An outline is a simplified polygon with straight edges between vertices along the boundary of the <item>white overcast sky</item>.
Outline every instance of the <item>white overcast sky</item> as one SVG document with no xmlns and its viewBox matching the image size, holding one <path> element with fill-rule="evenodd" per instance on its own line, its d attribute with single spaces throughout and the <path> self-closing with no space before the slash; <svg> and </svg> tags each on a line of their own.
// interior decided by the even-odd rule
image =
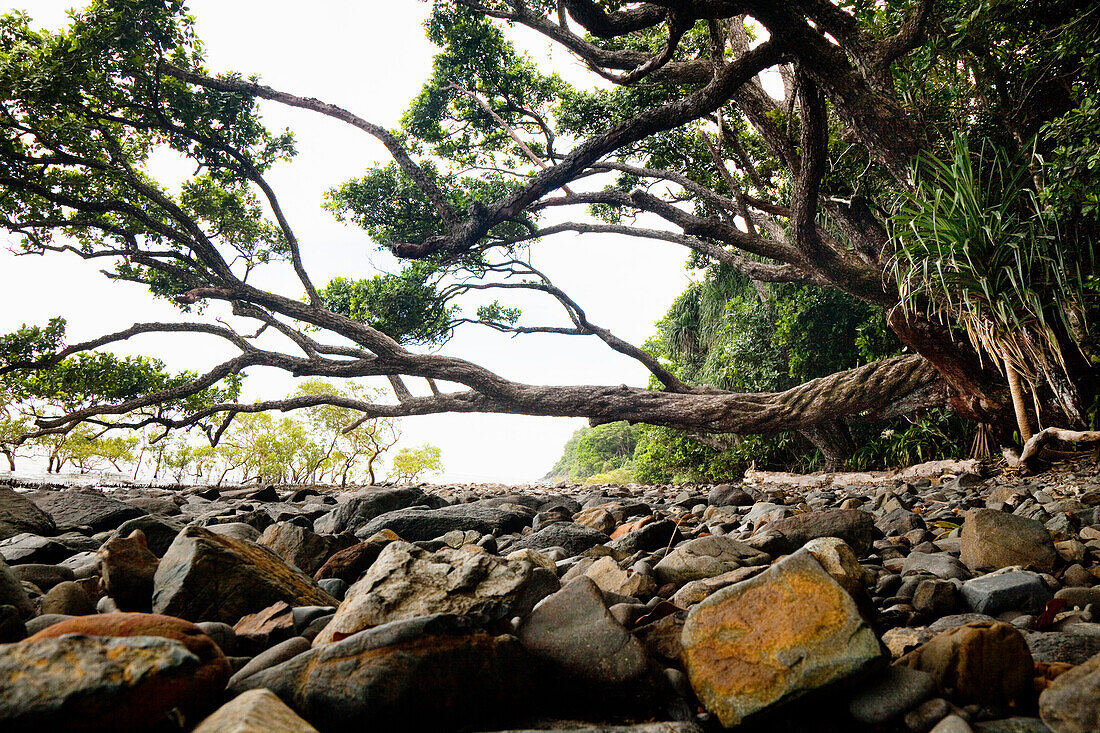
<svg viewBox="0 0 1100 733">
<path fill-rule="evenodd" d="M 425 39 L 421 25 L 430 5 L 419 0 L 368 1 L 191 0 L 188 4 L 207 49 L 207 63 L 213 70 L 257 74 L 266 85 L 336 103 L 374 122 L 391 128 L 428 76 L 434 49 Z M 304 261 L 315 282 L 323 284 L 336 274 L 357 279 L 394 266 L 359 229 L 338 224 L 320 205 L 324 190 L 387 158 L 383 148 L 362 132 L 315 114 L 264 102 L 263 115 L 270 129 L 292 128 L 300 151 L 293 163 L 276 168 L 269 177 L 302 244 Z M 684 250 L 671 245 L 621 237 L 564 234 L 542 242 L 533 260 L 585 309 L 591 320 L 640 345 L 688 281 Z M 97 273 L 100 267 L 62 256 L 16 257 L 0 248 L 0 333 L 61 314 L 69 320 L 70 342 L 124 328 L 134 321 L 179 319 L 174 307 L 153 299 L 139 286 L 109 282 Z M 463 414 L 404 418 L 402 445 L 434 444 L 442 448 L 445 473 L 436 480 L 522 482 L 541 477 L 559 456 L 566 438 L 586 421 L 578 419 Z M 593 337 L 529 336 L 509 338 L 480 327 L 466 327 L 441 352 L 477 362 L 509 378 L 535 384 L 646 384 L 648 374 L 634 361 L 613 353 Z M 118 352 L 156 355 L 174 369 L 205 369 L 229 355 L 220 344 L 198 337 L 147 337 L 116 348 Z M 530 33 L 521 40 L 536 62 L 550 65 L 575 83 L 594 83 L 580 65 Z M 246 399 L 278 397 L 293 390 L 293 380 L 280 372 L 258 369 L 247 373 Z M 73 0 L 18 0 L 9 7 L 26 10 L 41 27 L 62 26 Z M 267 282 L 297 294 L 296 281 L 284 271 L 269 274 Z M 157 164 L 168 176 L 189 173 L 167 157 Z M 533 306 L 524 311 L 536 322 L 541 311 L 554 318 L 559 311 Z"/>
</svg>

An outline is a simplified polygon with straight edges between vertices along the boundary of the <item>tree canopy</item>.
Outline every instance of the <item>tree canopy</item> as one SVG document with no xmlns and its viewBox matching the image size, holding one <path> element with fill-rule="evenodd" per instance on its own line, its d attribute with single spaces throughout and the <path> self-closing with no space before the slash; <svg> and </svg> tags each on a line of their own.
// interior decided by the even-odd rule
<svg viewBox="0 0 1100 733">
<path fill-rule="evenodd" d="M 205 373 L 113 384 L 36 421 L 36 432 L 64 432 L 84 421 L 140 421 L 172 428 L 202 425 L 216 442 L 238 414 L 332 406 L 372 419 L 451 411 L 587 417 L 595 424 L 625 420 L 705 434 L 801 431 L 833 444 L 848 423 L 881 420 L 948 404 L 960 416 L 989 425 L 1003 444 L 1017 425 L 1083 427 L 1095 417 L 1099 354 L 1094 328 L 1100 288 L 1092 246 L 1100 220 L 1100 162 L 1097 158 L 1100 9 L 1052 0 L 771 1 L 434 0 L 425 31 L 439 49 L 429 77 L 395 130 L 387 130 L 337 103 L 263 85 L 251 68 L 217 74 L 207 66 L 192 20 L 180 0 L 95 0 L 59 32 L 36 31 L 21 12 L 0 19 L 0 222 L 28 252 L 69 254 L 102 262 L 109 277 L 139 282 L 195 317 L 182 323 L 142 323 L 92 341 L 67 345 L 48 327 L 21 331 L 0 341 L 0 371 L 66 392 L 62 364 L 98 370 L 92 350 L 147 333 L 196 333 L 231 344 L 238 354 Z M 589 319 L 583 307 L 531 263 L 531 250 L 560 232 L 625 234 L 684 248 L 691 266 L 705 269 L 707 287 L 756 292 L 780 338 L 821 340 L 817 358 L 779 363 L 771 376 L 750 381 L 733 354 L 698 349 L 710 337 L 703 314 L 662 352 L 628 343 Z M 301 260 L 311 236 L 295 231 L 265 175 L 296 155 L 292 133 L 267 130 L 257 110 L 262 99 L 337 119 L 382 142 L 394 160 L 331 189 L 325 205 L 338 217 L 363 229 L 365 245 L 384 248 L 407 262 L 401 273 L 314 283 Z M 508 332 L 592 336 L 646 366 L 653 389 L 593 385 L 545 386 L 520 383 L 438 350 L 455 328 L 477 325 Z M 315 392 L 256 403 L 238 402 L 232 379 L 261 364 L 307 378 L 387 377 L 391 396 Z M 832 350 L 829 329 L 850 327 L 824 319 L 808 333 L 790 312 L 791 287 L 824 305 L 844 299 L 844 311 L 878 341 Z M 593 73 L 590 86 L 572 86 L 516 49 L 508 35 L 521 25 L 565 48 Z M 176 192 L 149 174 L 149 156 L 166 147 L 192 161 L 196 173 Z M 531 324 L 506 298 L 520 290 L 560 304 L 562 321 Z M 254 270 L 289 267 L 298 287 L 281 293 L 255 285 Z M 503 300 L 465 313 L 463 299 L 485 290 Z M 231 304 L 232 323 L 202 317 L 206 304 Z M 279 333 L 284 348 L 261 346 L 252 332 Z M 431 393 L 413 395 L 408 379 L 426 379 Z"/>
</svg>

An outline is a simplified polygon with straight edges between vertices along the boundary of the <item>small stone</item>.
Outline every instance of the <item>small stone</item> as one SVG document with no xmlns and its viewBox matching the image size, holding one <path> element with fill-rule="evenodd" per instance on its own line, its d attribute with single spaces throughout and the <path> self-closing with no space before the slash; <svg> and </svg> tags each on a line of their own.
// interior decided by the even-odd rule
<svg viewBox="0 0 1100 733">
<path fill-rule="evenodd" d="M 583 574 L 592 579 L 601 590 L 618 595 L 639 598 L 646 600 L 657 592 L 657 584 L 651 575 L 621 569 L 611 556 L 597 559 Z"/>
<path fill-rule="evenodd" d="M 356 544 L 349 535 L 321 535 L 290 522 L 278 522 L 266 528 L 257 541 L 258 544 L 268 547 L 290 564 L 311 575 L 321 568 L 332 554 Z"/>
<path fill-rule="evenodd" d="M 72 569 L 58 565 L 35 564 L 23 564 L 12 567 L 12 573 L 21 581 L 31 583 L 45 593 L 59 583 L 66 581 L 72 581 L 76 579 Z"/>
<path fill-rule="evenodd" d="M 151 514 L 133 518 L 122 523 L 115 531 L 113 537 L 124 537 L 131 536 L 134 530 L 140 530 L 145 537 L 148 549 L 158 557 L 162 557 L 175 538 L 184 528 L 184 524 L 177 519 L 162 515 Z"/>
<path fill-rule="evenodd" d="M 897 659 L 914 650 L 931 639 L 935 634 L 926 627 L 903 627 L 891 628 L 882 634 L 882 641 L 890 653 L 893 659 Z"/>
<path fill-rule="evenodd" d="M 928 553 L 912 552 L 905 559 L 901 568 L 901 575 L 905 577 L 913 575 L 926 574 L 945 580 L 955 579 L 967 580 L 972 577 L 972 573 L 954 556 L 946 552 Z"/>
<path fill-rule="evenodd" d="M 951 713 L 953 706 L 946 700 L 942 698 L 934 698 L 921 704 L 904 716 L 903 721 L 906 728 L 914 733 L 928 733 L 938 722 Z"/>
<path fill-rule="evenodd" d="M 263 689 L 246 691 L 224 705 L 204 720 L 194 729 L 193 733 L 318 733 L 316 729 L 298 715 L 269 690 Z"/>
<path fill-rule="evenodd" d="M 259 651 L 291 637 L 296 632 L 292 608 L 282 600 L 267 608 L 241 618 L 232 628 L 236 637 L 243 645 L 245 649 Z"/>
<path fill-rule="evenodd" d="M 793 548 L 799 548 L 814 538 L 827 537 L 837 537 L 844 540 L 861 558 L 871 552 L 874 538 L 875 528 L 873 518 L 869 513 L 859 510 L 832 509 L 824 511 L 802 514 L 771 522 L 769 528 L 782 534 L 791 542 Z"/>
<path fill-rule="evenodd" d="M 804 545 L 804 549 L 811 552 L 828 573 L 852 594 L 862 594 L 874 579 L 873 574 L 860 565 L 856 554 L 844 540 L 836 537 L 824 537 L 812 540 Z"/>
<path fill-rule="evenodd" d="M 26 627 L 17 609 L 11 605 L 0 605 L 0 644 L 5 644 L 20 641 L 25 638 L 28 634 Z"/>
<path fill-rule="evenodd" d="M 749 715 L 818 688 L 861 673 L 881 660 L 881 647 L 873 631 L 863 621 L 851 596 L 827 573 L 809 552 L 800 551 L 771 565 L 766 571 L 748 580 L 720 590 L 690 610 L 682 635 L 684 665 L 698 698 L 727 728 L 738 724 Z"/>
<path fill-rule="evenodd" d="M 642 644 L 633 636 L 607 611 L 599 587 L 589 578 L 583 576 L 566 584 L 562 589 L 542 600 L 524 620 L 516 634 L 524 646 L 533 653 L 556 664 L 568 675 L 596 685 L 619 685 L 640 677 L 646 669 L 646 651 Z"/>
<path fill-rule="evenodd" d="M 541 550 L 551 547 L 562 547 L 569 556 L 575 556 L 594 546 L 610 542 L 610 537 L 602 531 L 568 521 L 563 521 L 551 524 L 525 537 L 511 546 L 512 550 L 527 549 Z"/>
<path fill-rule="evenodd" d="M 755 566 L 741 568 L 710 578 L 705 578 L 687 583 L 680 588 L 671 598 L 672 602 L 680 608 L 686 609 L 702 601 L 718 590 L 747 579 L 763 571 L 767 566 Z"/>
<path fill-rule="evenodd" d="M 872 685 L 865 687 L 851 699 L 848 709 L 853 718 L 862 723 L 872 725 L 884 723 L 901 715 L 915 706 L 932 696 L 936 688 L 935 682 L 930 674 L 904 667 L 891 667 L 882 676 L 878 677 Z"/>
<path fill-rule="evenodd" d="M 229 681 L 228 686 L 233 687 L 242 680 L 251 675 L 279 664 L 309 650 L 311 646 L 308 640 L 300 636 L 295 636 L 277 644 L 255 656 L 242 667 L 236 671 Z"/>
<path fill-rule="evenodd" d="M 9 605 L 15 608 L 22 618 L 28 618 L 34 614 L 34 607 L 22 584 L 2 558 L 0 560 L 0 605 Z"/>
<path fill-rule="evenodd" d="M 941 692 L 956 702 L 989 705 L 1006 705 L 1017 700 L 1024 700 L 1031 691 L 1033 664 L 1026 642 L 1018 630 L 1007 624 L 996 622 L 978 622 L 940 633 L 922 646 L 898 660 L 895 664 L 928 672 L 934 677 Z"/>
<path fill-rule="evenodd" d="M 572 519 L 576 524 L 588 527 L 608 535 L 616 529 L 616 521 L 613 515 L 608 511 L 600 507 L 592 507 L 583 510 L 573 515 Z"/>
<path fill-rule="evenodd" d="M 1051 729 L 1039 718 L 1023 717 L 1013 717 L 996 720 L 987 720 L 975 722 L 972 727 L 976 733 L 1051 733 Z M 1054 733 L 1061 733 L 1059 730 Z"/>
<path fill-rule="evenodd" d="M 1069 608 L 1078 608 L 1083 609 L 1090 604 L 1100 604 L 1100 586 L 1095 586 L 1091 587 L 1075 587 L 1063 588 L 1055 593 L 1053 597 L 1065 600 Z"/>
<path fill-rule="evenodd" d="M 1040 718 L 1056 733 L 1085 733 L 1100 730 L 1100 653 L 1061 675 L 1039 696 Z"/>
<path fill-rule="evenodd" d="M 97 612 L 96 604 L 80 584 L 73 581 L 66 581 L 56 585 L 40 599 L 40 611 L 44 614 L 62 614 L 74 616 L 92 615 Z"/>
<path fill-rule="evenodd" d="M 314 574 L 314 578 L 318 581 L 329 578 L 338 578 L 350 585 L 356 582 L 377 558 L 385 546 L 390 542 L 400 539 L 395 533 L 389 530 L 384 530 L 364 541 L 337 552 L 330 557 Z"/>
<path fill-rule="evenodd" d="M 58 541 L 27 533 L 22 533 L 0 541 L 0 559 L 10 564 L 40 563 L 51 564 L 61 562 L 74 553 Z"/>
<path fill-rule="evenodd" d="M 932 728 L 931 733 L 973 733 L 973 730 L 965 719 L 957 715 L 952 714 L 944 718 Z"/>
<path fill-rule="evenodd" d="M 1051 572 L 1057 556 L 1050 534 L 1041 522 L 1014 515 L 987 509 L 977 509 L 967 513 L 960 537 L 961 541 L 961 561 L 972 570 L 995 570 L 1006 567 L 1019 565 L 1043 572 Z"/>
<path fill-rule="evenodd" d="M 912 604 L 917 611 L 936 616 L 940 616 L 950 613 L 955 609 L 958 593 L 955 584 L 946 580 L 922 580 L 918 585 L 912 600 Z"/>
<path fill-rule="evenodd" d="M 1042 611 L 1051 594 L 1039 575 L 1028 571 L 1019 571 L 1000 574 L 992 574 L 973 579 L 963 584 L 961 591 L 962 596 L 972 611 L 994 616 L 1006 611 L 1023 611 L 1029 613 L 1037 613 Z"/>
<path fill-rule="evenodd" d="M 748 493 L 738 486 L 731 484 L 721 484 L 714 487 L 710 492 L 708 496 L 707 503 L 711 506 L 747 506 L 751 505 L 755 502 Z"/>
</svg>

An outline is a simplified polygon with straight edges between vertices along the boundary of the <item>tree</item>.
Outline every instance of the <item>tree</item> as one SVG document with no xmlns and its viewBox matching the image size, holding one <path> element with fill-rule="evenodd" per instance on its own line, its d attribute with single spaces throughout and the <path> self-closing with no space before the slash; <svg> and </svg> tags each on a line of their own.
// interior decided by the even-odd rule
<svg viewBox="0 0 1100 733">
<path fill-rule="evenodd" d="M 1078 313 L 1091 320 L 1096 312 L 1095 262 L 1086 246 L 1098 229 L 1094 194 L 1100 177 L 1076 135 L 1094 127 L 1100 12 L 1042 0 L 1008 4 L 987 0 L 856 2 L 597 2 L 593 0 L 436 0 L 426 30 L 440 49 L 431 77 L 397 129 L 391 132 L 331 103 L 268 87 L 238 74 L 212 75 L 180 0 L 96 0 L 61 33 L 37 33 L 22 14 L 8 14 L 0 26 L 0 218 L 30 252 L 66 252 L 112 264 L 111 277 L 145 283 L 153 293 L 194 311 L 216 302 L 231 304 L 235 322 L 138 323 L 121 332 L 0 365 L 0 373 L 31 369 L 148 332 L 198 333 L 225 341 L 240 353 L 204 374 L 115 401 L 98 401 L 38 419 L 39 430 L 63 430 L 83 420 L 103 420 L 196 394 L 252 366 L 273 366 L 301 376 L 389 378 L 393 401 L 307 394 L 249 405 L 230 400 L 144 419 L 171 429 L 205 422 L 215 442 L 236 415 L 330 404 L 355 410 L 368 419 L 451 411 L 588 417 L 595 424 L 625 419 L 709 434 L 813 430 L 843 418 L 882 419 L 948 401 L 960 415 L 992 425 L 1008 442 L 1012 412 L 1005 379 L 929 307 L 896 308 L 903 297 L 891 269 L 897 255 L 888 212 L 915 190 L 914 164 L 947 149 L 955 132 L 1014 151 L 1034 146 L 1039 156 L 1029 182 L 1060 223 L 1057 245 L 1085 296 Z M 888 323 L 908 352 L 771 392 L 745 393 L 686 383 L 652 355 L 589 320 L 583 308 L 532 264 L 528 247 L 563 231 L 616 233 L 664 241 L 687 249 L 697 264 L 718 263 L 750 281 L 832 288 L 888 313 Z M 300 108 L 344 122 L 383 142 L 395 161 L 331 191 L 327 205 L 340 217 L 361 226 L 375 243 L 410 262 L 402 272 L 374 280 L 340 280 L 318 289 L 301 263 L 303 245 L 263 175 L 294 154 L 292 136 L 266 131 L 255 110 L 258 98 Z M 433 350 L 457 326 L 473 322 L 515 334 L 542 332 L 594 337 L 647 366 L 661 388 L 527 385 Z M 1079 427 L 1100 386 L 1092 337 L 1076 344 L 1055 329 L 1071 400 L 1067 407 L 1040 390 L 1046 420 Z M 612 87 L 573 88 L 516 51 L 506 36 L 509 26 L 522 25 L 565 47 Z M 526 324 L 514 308 L 497 302 L 465 317 L 452 310 L 468 293 L 534 291 L 562 305 L 564 324 Z M 144 162 L 159 148 L 169 148 L 193 161 L 197 171 L 177 195 L 148 178 Z M 297 275 L 297 292 L 265 291 L 247 277 L 253 270 L 281 262 Z M 293 349 L 267 348 L 244 336 L 256 327 L 284 335 Z M 1047 159 L 1087 163 L 1067 172 L 1050 170 Z M 431 394 L 413 394 L 404 379 L 426 379 Z M 762 73 L 783 81 L 773 96 Z"/>
<path fill-rule="evenodd" d="M 423 474 L 434 474 L 442 471 L 441 454 L 441 449 L 435 445 L 424 444 L 414 449 L 402 448 L 394 457 L 392 463 L 392 471 L 399 482 L 414 482 Z"/>
</svg>

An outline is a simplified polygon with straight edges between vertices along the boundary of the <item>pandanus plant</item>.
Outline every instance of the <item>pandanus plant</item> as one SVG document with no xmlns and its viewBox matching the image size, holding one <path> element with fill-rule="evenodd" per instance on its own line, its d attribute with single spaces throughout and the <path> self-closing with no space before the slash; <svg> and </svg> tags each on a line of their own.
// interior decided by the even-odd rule
<svg viewBox="0 0 1100 733">
<path fill-rule="evenodd" d="M 1034 399 L 1037 422 L 1043 419 L 1034 390 L 1045 382 L 1059 401 L 1063 413 L 1077 419 L 1083 412 L 1073 389 L 1066 364 L 1067 349 L 1084 350 L 1088 331 L 1085 303 L 1086 260 L 1091 261 L 1092 253 L 1065 253 L 1054 218 L 1044 214 L 1034 189 L 1034 178 L 1042 163 L 1033 153 L 1014 156 L 986 142 L 973 153 L 965 136 L 956 135 L 950 155 L 942 159 L 926 155 L 914 165 L 912 190 L 901 193 L 891 223 L 894 249 L 893 268 L 902 307 L 906 312 L 922 309 L 930 316 L 963 331 L 979 354 L 993 358 L 1004 371 L 1011 393 L 1021 440 L 1026 443 L 1033 436 L 1024 393 L 1028 387 Z"/>
</svg>

